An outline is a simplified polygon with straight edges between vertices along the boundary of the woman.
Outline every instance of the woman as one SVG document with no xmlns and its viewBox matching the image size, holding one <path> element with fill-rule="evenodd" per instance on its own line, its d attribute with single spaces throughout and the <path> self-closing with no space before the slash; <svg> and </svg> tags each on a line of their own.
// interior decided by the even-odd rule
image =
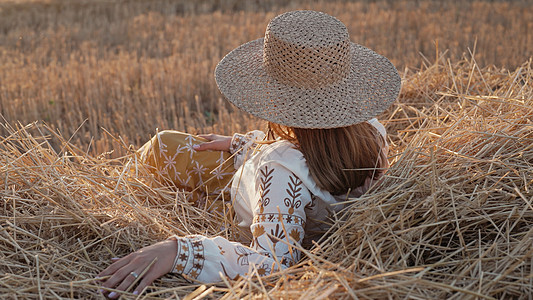
<svg viewBox="0 0 533 300">
<path fill-rule="evenodd" d="M 400 77 L 390 61 L 367 48 L 350 42 L 346 27 L 334 17 L 315 11 L 296 11 L 283 14 L 270 21 L 264 37 L 240 46 L 222 59 L 214 72 L 218 86 L 227 99 L 239 108 L 269 122 L 270 142 L 262 142 L 264 134 L 258 131 L 231 137 L 212 135 L 196 137 L 168 130 L 157 135 L 140 150 L 146 162 L 162 180 L 169 180 L 178 187 L 190 190 L 200 187 L 219 191 L 231 180 L 231 197 L 237 222 L 242 231 L 239 242 L 232 242 L 222 237 L 178 236 L 142 249 L 116 261 L 98 276 L 107 276 L 103 287 L 125 290 L 143 273 L 133 294 L 138 294 L 155 279 L 169 272 L 178 273 L 203 282 L 218 282 L 224 276 L 235 278 L 256 272 L 260 275 L 268 274 L 296 263 L 300 259 L 299 244 L 326 229 L 328 217 L 342 206 L 334 204 L 349 198 L 359 196 L 381 177 L 388 165 L 385 129 L 374 117 L 384 111 L 397 97 L 400 87 Z M 236 172 L 215 168 L 219 163 L 229 158 L 233 153 Z M 205 176 L 213 167 L 217 178 L 208 182 Z M 119 294 L 112 292 L 107 296 L 114 299 Z"/>
</svg>

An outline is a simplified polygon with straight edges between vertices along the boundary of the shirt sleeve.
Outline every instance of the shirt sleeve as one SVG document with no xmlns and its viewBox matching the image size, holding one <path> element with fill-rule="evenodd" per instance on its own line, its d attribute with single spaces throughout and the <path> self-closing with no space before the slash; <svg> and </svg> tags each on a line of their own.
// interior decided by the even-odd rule
<svg viewBox="0 0 533 300">
<path fill-rule="evenodd" d="M 253 153 L 257 146 L 257 142 L 264 140 L 265 136 L 266 136 L 264 132 L 258 130 L 254 130 L 249 132 L 245 134 L 241 134 L 237 133 L 233 135 L 230 146 L 230 153 L 235 154 L 234 159 L 234 166 L 237 170 Z"/>
<path fill-rule="evenodd" d="M 208 283 L 221 281 L 221 275 L 234 279 L 240 276 L 249 276 L 255 273 L 261 276 L 269 274 L 292 265 L 299 261 L 301 253 L 293 246 L 300 243 L 304 237 L 304 230 L 306 217 L 304 208 L 311 203 L 311 194 L 298 177 L 281 165 L 271 162 L 263 165 L 257 172 L 255 198 L 257 202 L 253 215 L 253 221 L 250 227 L 253 238 L 252 244 L 248 246 L 219 237 L 208 238 L 200 235 L 180 237 L 172 237 L 178 244 L 178 250 L 172 270 L 173 273 L 178 273 L 199 281 Z"/>
</svg>

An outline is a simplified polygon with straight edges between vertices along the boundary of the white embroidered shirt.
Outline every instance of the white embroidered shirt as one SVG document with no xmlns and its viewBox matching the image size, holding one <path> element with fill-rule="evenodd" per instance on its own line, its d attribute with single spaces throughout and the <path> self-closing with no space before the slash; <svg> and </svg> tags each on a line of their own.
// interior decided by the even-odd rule
<svg viewBox="0 0 533 300">
<path fill-rule="evenodd" d="M 231 153 L 237 153 L 234 159 L 236 171 L 232 182 L 231 195 L 239 228 L 244 232 L 239 242 L 230 241 L 222 237 L 209 237 L 197 235 L 183 237 L 173 236 L 179 245 L 172 271 L 203 282 L 219 282 L 222 275 L 234 280 L 240 276 L 248 276 L 255 272 L 259 275 L 266 275 L 297 263 L 300 258 L 300 253 L 294 245 L 299 245 L 307 237 L 322 233 L 328 228 L 327 220 L 331 213 L 342 208 L 337 202 L 344 200 L 335 197 L 328 192 L 319 188 L 312 178 L 302 153 L 289 142 L 283 140 L 259 146 L 253 142 L 264 139 L 264 133 L 256 130 L 245 135 L 235 134 L 232 140 Z M 349 196 L 358 196 L 365 192 L 375 180 L 368 178 L 364 184 Z M 385 137 L 385 128 L 375 119 L 368 121 Z M 388 148 L 385 144 L 381 154 L 385 160 Z"/>
</svg>

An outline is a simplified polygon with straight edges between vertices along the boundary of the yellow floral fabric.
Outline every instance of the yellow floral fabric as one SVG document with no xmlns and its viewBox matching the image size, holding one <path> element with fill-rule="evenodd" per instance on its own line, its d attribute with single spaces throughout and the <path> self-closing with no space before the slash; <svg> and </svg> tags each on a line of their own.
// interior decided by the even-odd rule
<svg viewBox="0 0 533 300">
<path fill-rule="evenodd" d="M 188 194 L 195 200 L 207 196 L 218 195 L 227 187 L 235 171 L 230 153 L 222 151 L 196 151 L 192 146 L 208 141 L 200 137 L 184 133 L 177 131 L 167 130 L 158 133 L 154 137 L 138 150 L 141 156 L 142 162 L 161 182 L 176 186 L 177 188 L 194 193 Z"/>
</svg>

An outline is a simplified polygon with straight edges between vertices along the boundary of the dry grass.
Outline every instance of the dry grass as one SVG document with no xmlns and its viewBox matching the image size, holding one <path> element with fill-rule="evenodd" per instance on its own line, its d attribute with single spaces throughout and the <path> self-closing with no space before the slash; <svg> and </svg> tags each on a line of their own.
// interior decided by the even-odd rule
<svg viewBox="0 0 533 300">
<path fill-rule="evenodd" d="M 530 61 L 512 72 L 494 68 L 478 68 L 473 59 L 454 64 L 442 59 L 420 72 L 406 74 L 401 98 L 384 117 L 389 128 L 401 128 L 391 141 L 395 153 L 394 162 L 384 183 L 360 199 L 353 200 L 328 234 L 308 254 L 299 266 L 262 279 L 256 277 L 207 286 L 187 282 L 181 278 L 168 276 L 157 282 L 146 298 L 180 296 L 207 298 L 372 298 L 471 298 L 488 299 L 513 297 L 527 299 L 533 292 L 533 125 L 533 72 Z M 0 293 L 13 298 L 98 297 L 94 276 L 109 263 L 109 258 L 119 256 L 172 234 L 189 234 L 226 235 L 231 233 L 216 231 L 217 218 L 209 217 L 207 212 L 184 203 L 180 195 L 153 182 L 135 162 L 135 156 L 131 154 L 119 159 L 95 158 L 60 137 L 62 150 L 55 152 L 47 142 L 40 123 L 6 129 L 9 133 L 0 143 L 0 156 L 4 165 L 0 170 L 1 196 L 4 200 L 1 215 L 0 254 L 1 264 Z"/>
<path fill-rule="evenodd" d="M 116 144 L 112 144 L 101 128 L 122 137 L 126 143 L 139 146 L 155 133 L 155 128 L 205 132 L 231 133 L 256 128 L 257 121 L 237 112 L 221 99 L 212 75 L 216 64 L 229 50 L 243 43 L 262 36 L 269 19 L 281 12 L 294 9 L 314 9 L 331 13 L 347 24 L 353 40 L 369 47 L 390 58 L 402 72 L 406 66 L 420 66 L 421 56 L 434 57 L 437 40 L 440 51 L 449 49 L 448 57 L 457 61 L 468 48 L 473 49 L 477 38 L 476 57 L 480 66 L 495 65 L 514 69 L 533 55 L 533 7 L 531 1 L 359 1 L 288 1 L 275 0 L 261 1 L 223 0 L 219 1 L 157 0 L 111 1 L 96 0 L 92 1 L 79 0 L 57 1 L 49 0 L 42 3 L 17 3 L 0 1 L 0 114 L 10 123 L 19 121 L 25 124 L 42 119 L 67 137 L 73 136 L 72 142 L 94 155 L 115 149 L 114 158 L 126 154 Z M 59 141 L 54 139 L 52 143 L 55 147 Z"/>
</svg>

